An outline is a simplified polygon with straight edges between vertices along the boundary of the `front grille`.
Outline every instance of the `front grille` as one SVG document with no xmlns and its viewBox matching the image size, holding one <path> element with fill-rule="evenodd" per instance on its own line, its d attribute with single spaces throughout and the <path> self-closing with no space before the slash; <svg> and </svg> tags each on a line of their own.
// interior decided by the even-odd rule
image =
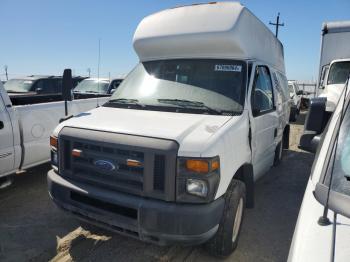
<svg viewBox="0 0 350 262">
<path fill-rule="evenodd" d="M 169 201 L 175 200 L 175 178 L 176 158 L 178 147 L 177 143 L 171 141 L 142 137 L 85 130 L 78 131 L 72 128 L 64 128 L 59 135 L 60 167 L 60 174 L 73 180 L 104 188 L 136 195 L 151 197 Z M 80 152 L 78 156 L 71 153 L 73 151 Z M 138 165 L 130 165 L 130 161 Z"/>
</svg>

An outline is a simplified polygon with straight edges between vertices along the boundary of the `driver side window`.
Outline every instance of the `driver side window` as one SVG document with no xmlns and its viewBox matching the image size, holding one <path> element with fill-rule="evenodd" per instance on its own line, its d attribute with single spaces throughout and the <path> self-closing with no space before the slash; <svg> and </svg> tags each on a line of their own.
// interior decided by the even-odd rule
<svg viewBox="0 0 350 262">
<path fill-rule="evenodd" d="M 251 102 L 253 114 L 255 116 L 270 112 L 270 111 L 274 110 L 273 88 L 270 74 L 269 69 L 265 66 L 257 66 L 256 71 L 253 89 L 252 91 Z"/>
</svg>

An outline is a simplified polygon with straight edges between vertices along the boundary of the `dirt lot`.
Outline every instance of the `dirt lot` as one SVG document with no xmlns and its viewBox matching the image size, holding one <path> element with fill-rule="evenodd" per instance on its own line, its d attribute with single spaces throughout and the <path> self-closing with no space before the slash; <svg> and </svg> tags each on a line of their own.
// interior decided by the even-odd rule
<svg viewBox="0 0 350 262">
<path fill-rule="evenodd" d="M 46 261 L 50 260 L 59 261 L 199 261 L 214 261 L 202 248 L 172 246 L 168 247 L 160 247 L 117 235 L 101 230 L 94 230 L 90 232 L 80 227 L 77 221 L 54 206 L 48 196 L 46 181 L 46 174 L 49 169 L 49 165 L 44 165 L 15 178 L 14 185 L 0 192 L 0 261 Z M 235 253 L 225 261 L 285 261 L 288 256 L 288 252 L 300 206 L 313 160 L 313 155 L 298 150 L 297 146 L 302 129 L 304 115 L 301 115 L 299 121 L 292 126 L 290 145 L 290 150 L 285 151 L 285 157 L 280 166 L 273 169 L 256 183 L 256 207 L 246 211 L 239 245 Z"/>
</svg>

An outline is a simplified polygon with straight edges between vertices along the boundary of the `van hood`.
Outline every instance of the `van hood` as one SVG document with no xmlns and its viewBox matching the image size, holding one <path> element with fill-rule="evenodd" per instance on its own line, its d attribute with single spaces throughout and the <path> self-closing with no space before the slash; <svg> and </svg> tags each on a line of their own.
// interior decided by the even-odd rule
<svg viewBox="0 0 350 262">
<path fill-rule="evenodd" d="M 60 124 L 53 133 L 57 136 L 61 129 L 66 126 L 78 128 L 95 130 L 143 136 L 167 139 L 177 141 L 180 145 L 180 149 L 182 146 L 182 151 L 194 151 L 198 152 L 215 133 L 228 121 L 233 118 L 239 118 L 239 116 L 234 117 L 230 116 L 178 113 L 127 109 L 104 107 L 100 107 L 80 114 L 75 117 Z"/>
<path fill-rule="evenodd" d="M 326 110 L 332 112 L 334 111 L 336 106 L 343 91 L 345 86 L 344 84 L 335 84 L 331 85 L 327 85 L 323 91 L 320 95 L 320 97 L 326 97 L 327 99 Z"/>
</svg>

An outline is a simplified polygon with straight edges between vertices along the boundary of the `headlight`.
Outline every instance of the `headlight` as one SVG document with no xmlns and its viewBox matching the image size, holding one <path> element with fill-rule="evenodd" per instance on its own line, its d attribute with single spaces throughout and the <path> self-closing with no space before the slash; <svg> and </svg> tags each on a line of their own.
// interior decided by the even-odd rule
<svg viewBox="0 0 350 262">
<path fill-rule="evenodd" d="M 57 152 L 58 146 L 58 138 L 54 136 L 50 136 L 50 140 L 51 154 L 51 164 L 54 170 L 58 171 L 58 150 Z"/>
<path fill-rule="evenodd" d="M 178 202 L 199 203 L 204 203 L 212 201 L 214 199 L 218 186 L 220 178 L 220 164 L 219 157 L 207 158 L 192 158 L 178 157 L 178 165 L 176 198 Z"/>
<path fill-rule="evenodd" d="M 197 179 L 187 179 L 186 187 L 187 193 L 201 197 L 206 197 L 208 193 L 208 187 L 206 181 L 201 180 Z"/>
</svg>

